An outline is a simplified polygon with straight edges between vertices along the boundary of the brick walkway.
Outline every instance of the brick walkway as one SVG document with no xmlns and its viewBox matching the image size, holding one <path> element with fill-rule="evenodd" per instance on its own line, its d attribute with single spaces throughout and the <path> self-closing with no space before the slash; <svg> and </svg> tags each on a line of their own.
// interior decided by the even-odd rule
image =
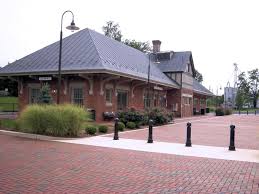
<svg viewBox="0 0 259 194">
<path fill-rule="evenodd" d="M 0 135 L 0 193 L 255 193 L 259 193 L 259 164 L 255 163 L 231 161 L 180 156 L 163 154 L 143 152 L 88 146 L 42 141 L 37 141 Z"/>
<path fill-rule="evenodd" d="M 188 118 L 177 120 L 176 124 L 172 125 L 162 126 L 155 128 L 154 127 L 153 136 L 154 141 L 168 142 L 175 143 L 185 143 L 186 139 L 186 123 L 191 120 L 192 126 L 192 144 L 224 147 L 229 147 L 229 126 L 233 123 L 236 127 L 236 147 L 246 149 L 259 149 L 259 116 L 249 115 L 230 115 L 232 116 L 216 117 L 204 117 Z M 123 138 L 132 139 L 147 140 L 148 130 L 136 130 L 130 132 L 120 133 L 120 137 Z M 111 137 L 113 135 L 107 135 Z"/>
</svg>

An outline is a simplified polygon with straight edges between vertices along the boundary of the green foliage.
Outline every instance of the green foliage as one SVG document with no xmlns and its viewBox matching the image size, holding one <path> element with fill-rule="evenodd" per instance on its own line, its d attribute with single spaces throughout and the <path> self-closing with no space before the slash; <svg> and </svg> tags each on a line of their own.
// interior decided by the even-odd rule
<svg viewBox="0 0 259 194">
<path fill-rule="evenodd" d="M 112 21 L 108 21 L 105 26 L 102 27 L 102 29 L 104 33 L 104 35 L 109 37 L 120 42 L 122 42 L 127 45 L 143 52 L 150 51 L 152 50 L 150 44 L 149 46 L 149 42 L 145 42 L 127 39 L 126 38 L 123 42 L 122 38 L 122 34 L 119 28 L 120 28 L 119 24 L 116 24 Z"/>
<path fill-rule="evenodd" d="M 107 36 L 120 42 L 121 42 L 122 36 L 121 31 L 119 29 L 120 25 L 119 27 L 119 24 L 116 24 L 112 21 L 108 21 L 107 23 L 106 21 L 106 26 L 103 26 L 102 29 L 105 35 L 106 36 Z"/>
<path fill-rule="evenodd" d="M 218 108 L 215 110 L 216 116 L 224 116 L 224 109 L 222 108 Z"/>
<path fill-rule="evenodd" d="M 126 39 L 126 40 L 122 42 L 127 45 L 143 52 L 151 51 L 152 50 L 150 44 L 149 46 L 149 42 L 144 42 L 133 40 Z"/>
<path fill-rule="evenodd" d="M 132 122 L 139 123 L 143 121 L 144 119 L 144 114 L 133 109 L 128 110 L 130 111 L 119 112 L 118 115 L 119 120 L 125 124 L 128 122 Z"/>
<path fill-rule="evenodd" d="M 135 129 L 136 128 L 136 124 L 133 122 L 127 122 L 126 127 L 130 129 Z"/>
<path fill-rule="evenodd" d="M 155 125 L 160 125 L 165 124 L 173 120 L 173 113 L 161 108 L 155 108 L 151 109 L 148 109 L 144 112 L 137 111 L 133 109 L 128 110 L 130 111 L 119 112 L 118 115 L 119 120 L 125 124 L 126 124 L 129 122 L 134 122 L 136 126 L 135 127 L 139 128 L 141 124 L 142 125 L 147 125 L 148 123 L 148 118 L 152 119 L 153 120 Z"/>
<path fill-rule="evenodd" d="M 225 109 L 224 110 L 224 114 L 227 115 L 231 115 L 232 114 L 232 110 L 227 108 Z"/>
<path fill-rule="evenodd" d="M 122 122 L 118 122 L 118 130 L 120 131 L 124 131 L 125 127 L 125 124 Z"/>
<path fill-rule="evenodd" d="M 172 112 L 170 112 L 165 109 L 158 108 L 154 108 L 150 110 L 146 113 L 149 119 L 152 119 L 154 123 L 154 125 L 162 125 L 167 123 L 173 120 L 173 116 Z"/>
<path fill-rule="evenodd" d="M 39 102 L 39 103 L 44 104 L 48 104 L 52 103 L 52 98 L 50 94 L 50 88 L 48 84 L 47 83 L 43 85 L 40 91 Z"/>
<path fill-rule="evenodd" d="M 93 135 L 96 134 L 97 130 L 98 129 L 94 126 L 88 125 L 90 126 L 86 126 L 85 130 L 87 134 Z"/>
<path fill-rule="evenodd" d="M 245 73 L 246 72 L 242 72 L 238 77 L 238 92 L 236 102 L 237 106 L 241 109 L 244 104 L 253 104 L 253 107 L 256 108 L 257 104 L 257 100 L 259 96 L 259 72 L 258 68 L 248 71 L 248 78 Z"/>
<path fill-rule="evenodd" d="M 214 96 L 208 99 L 207 100 L 207 106 L 210 107 L 217 107 L 224 103 L 224 95 L 220 95 L 222 96 Z"/>
<path fill-rule="evenodd" d="M 256 69 L 249 71 L 248 71 L 250 91 L 251 99 L 252 97 L 253 107 L 256 108 L 257 106 L 257 100 L 259 96 L 259 71 L 257 67 Z"/>
<path fill-rule="evenodd" d="M 0 79 L 0 90 L 5 90 L 7 87 L 8 91 L 8 92 L 10 96 L 14 96 L 17 97 L 18 95 L 18 83 L 16 81 L 12 81 L 12 80 L 5 78 L 7 79 Z"/>
<path fill-rule="evenodd" d="M 242 109 L 243 106 L 245 101 L 245 95 L 242 90 L 238 89 L 237 92 L 235 102 L 236 100 L 235 104 L 236 102 L 237 109 Z"/>
<path fill-rule="evenodd" d="M 99 132 L 102 133 L 107 133 L 108 129 L 108 127 L 104 125 L 100 125 L 99 128 Z"/>
<path fill-rule="evenodd" d="M 197 70 L 195 70 L 195 78 L 200 84 L 203 80 L 203 75 Z"/>
<path fill-rule="evenodd" d="M 23 131 L 31 133 L 43 134 L 55 136 L 78 136 L 82 129 L 83 123 L 88 116 L 84 109 L 77 106 L 66 104 L 68 105 L 31 105 L 26 108 L 21 114 L 19 119 L 22 127 Z"/>
<path fill-rule="evenodd" d="M 16 97 L 0 97 L 0 111 L 10 112 L 13 111 L 18 111 L 18 98 Z"/>
<path fill-rule="evenodd" d="M 15 129 L 19 129 L 19 126 L 17 121 L 12 119 L 4 119 L 0 120 L 0 129 L 1 127 L 4 128 Z"/>
</svg>

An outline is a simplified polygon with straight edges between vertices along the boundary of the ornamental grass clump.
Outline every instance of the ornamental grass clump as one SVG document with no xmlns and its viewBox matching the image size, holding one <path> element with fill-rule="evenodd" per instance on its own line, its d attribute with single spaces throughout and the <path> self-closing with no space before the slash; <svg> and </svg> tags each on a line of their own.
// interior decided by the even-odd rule
<svg viewBox="0 0 259 194">
<path fill-rule="evenodd" d="M 31 105 L 26 108 L 21 114 L 19 120 L 21 124 L 22 128 L 24 132 L 34 133 L 47 135 L 58 136 L 78 136 L 82 129 L 84 121 L 87 119 L 88 115 L 84 109 L 80 107 L 68 104 L 63 105 Z"/>
</svg>

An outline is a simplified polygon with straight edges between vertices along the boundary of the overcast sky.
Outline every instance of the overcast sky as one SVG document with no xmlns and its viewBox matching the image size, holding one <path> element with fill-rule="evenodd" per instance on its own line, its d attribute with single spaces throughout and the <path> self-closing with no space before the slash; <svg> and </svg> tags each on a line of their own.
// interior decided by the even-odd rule
<svg viewBox="0 0 259 194">
<path fill-rule="evenodd" d="M 255 0 L 153 0 L 57 0 L 0 0 L 1 5 L 0 8 L 1 27 L 0 34 L 0 66 L 5 66 L 8 62 L 12 62 L 25 56 L 41 48 L 59 40 L 61 14 L 68 9 L 74 12 L 76 25 L 82 29 L 87 28 L 93 29 L 102 33 L 102 27 L 107 21 L 111 20 L 119 23 L 124 38 L 135 39 L 141 41 L 150 41 L 157 39 L 162 40 L 161 50 L 186 51 L 184 50 L 192 51 L 194 60 L 195 67 L 203 74 L 204 80 L 203 84 L 208 88 L 213 88 L 213 92 L 223 93 L 219 88 L 226 86 L 227 81 L 233 82 L 233 63 L 237 63 L 240 71 L 248 71 L 259 66 L 259 2 Z M 64 26 L 68 25 L 71 21 L 71 17 L 68 13 L 64 19 Z M 72 32 L 64 30 L 64 36 L 68 36 Z"/>
</svg>

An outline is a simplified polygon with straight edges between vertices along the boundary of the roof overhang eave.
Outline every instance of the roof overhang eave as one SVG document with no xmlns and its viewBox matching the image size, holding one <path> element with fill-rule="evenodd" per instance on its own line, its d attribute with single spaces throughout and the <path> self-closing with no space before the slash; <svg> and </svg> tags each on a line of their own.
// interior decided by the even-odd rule
<svg viewBox="0 0 259 194">
<path fill-rule="evenodd" d="M 102 69 L 94 70 L 96 69 L 88 70 L 62 70 L 62 75 L 69 74 L 89 73 L 106 73 L 121 76 L 129 78 L 131 78 L 142 81 L 147 81 L 147 78 L 140 78 L 140 77 L 127 74 L 120 72 L 113 71 L 109 70 Z M 40 75 L 49 75 L 58 74 L 58 71 L 48 71 L 44 72 L 42 71 L 40 72 L 26 72 L 4 73 L 0 73 L 0 77 L 14 77 L 23 76 Z M 180 86 L 165 83 L 154 80 L 151 79 L 150 82 L 151 83 L 160 85 L 172 88 L 179 89 L 180 89 Z"/>
<path fill-rule="evenodd" d="M 193 90 L 194 92 L 195 93 L 204 95 L 212 97 L 216 95 L 213 94 L 209 94 L 211 93 L 204 92 L 197 90 Z"/>
</svg>

